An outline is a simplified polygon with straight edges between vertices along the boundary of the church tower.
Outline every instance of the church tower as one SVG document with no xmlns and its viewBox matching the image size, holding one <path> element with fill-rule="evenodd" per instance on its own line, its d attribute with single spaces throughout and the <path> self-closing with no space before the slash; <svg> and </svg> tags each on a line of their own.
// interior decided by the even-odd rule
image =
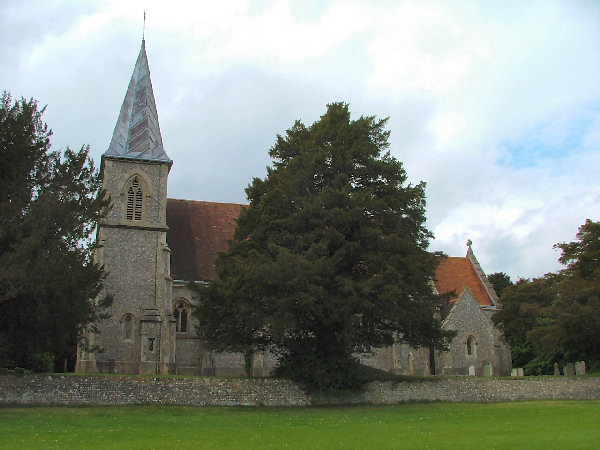
<svg viewBox="0 0 600 450">
<path fill-rule="evenodd" d="M 77 370 L 83 372 L 136 373 L 166 373 L 175 369 L 175 342 L 174 319 L 172 315 L 172 281 L 170 275 L 170 251 L 166 239 L 167 179 L 172 163 L 163 147 L 144 40 L 142 44 L 109 147 L 102 157 L 103 186 L 112 199 L 112 207 L 106 219 L 98 225 L 96 261 L 104 266 L 107 276 L 101 296 L 108 295 L 112 297 L 112 305 L 109 311 L 110 316 L 99 324 L 97 333 L 87 333 L 86 348 L 78 352 Z"/>
</svg>

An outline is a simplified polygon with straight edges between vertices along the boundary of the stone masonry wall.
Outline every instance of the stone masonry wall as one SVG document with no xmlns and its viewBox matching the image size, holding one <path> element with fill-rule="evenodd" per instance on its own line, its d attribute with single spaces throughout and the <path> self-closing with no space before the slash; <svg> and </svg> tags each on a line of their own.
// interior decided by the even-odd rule
<svg viewBox="0 0 600 450">
<path fill-rule="evenodd" d="M 449 351 L 438 353 L 436 360 L 436 373 L 443 375 L 468 375 L 470 365 L 474 368 L 477 375 L 481 377 L 484 373 L 483 367 L 488 364 L 493 365 L 493 374 L 500 376 L 509 376 L 511 368 L 511 362 L 510 349 L 488 316 L 483 310 L 471 293 L 467 290 L 460 297 L 443 323 L 442 328 L 446 330 L 456 330 L 457 334 L 450 343 Z M 474 340 L 471 354 L 467 353 L 466 341 L 470 337 Z"/>
<path fill-rule="evenodd" d="M 71 405 L 112 405 L 145 404 L 199 406 L 299 406 L 333 404 L 390 404 L 413 401 L 486 402 L 541 399 L 600 399 L 600 378 L 584 377 L 488 378 L 434 378 L 401 383 L 383 382 L 372 382 L 364 391 L 354 395 L 334 398 L 312 397 L 306 395 L 294 384 L 287 380 L 271 378 L 161 378 L 43 375 L 0 376 L 0 405 L 14 404 Z"/>
<path fill-rule="evenodd" d="M 172 315 L 171 282 L 169 271 L 169 251 L 166 241 L 166 210 L 168 163 L 108 157 L 103 157 L 103 186 L 111 197 L 113 204 L 107 217 L 100 225 L 97 237 L 99 247 L 95 257 L 96 262 L 104 265 L 107 275 L 100 298 L 107 294 L 112 295 L 113 301 L 108 311 L 109 316 L 99 324 L 100 334 L 85 333 L 90 347 L 97 346 L 104 350 L 98 353 L 78 352 L 77 370 L 81 372 L 166 373 L 175 369 L 175 345 L 174 324 Z M 136 176 L 143 194 L 141 219 L 127 219 L 127 190 L 130 182 Z M 130 332 L 125 336 L 125 317 L 132 317 Z"/>
</svg>

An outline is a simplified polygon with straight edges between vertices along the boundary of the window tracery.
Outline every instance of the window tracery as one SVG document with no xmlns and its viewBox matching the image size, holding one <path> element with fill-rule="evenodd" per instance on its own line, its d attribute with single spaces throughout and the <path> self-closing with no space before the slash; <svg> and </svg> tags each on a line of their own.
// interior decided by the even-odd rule
<svg viewBox="0 0 600 450">
<path fill-rule="evenodd" d="M 127 199 L 126 216 L 127 220 L 142 221 L 143 196 L 142 188 L 137 176 L 135 176 L 130 183 L 127 192 Z"/>
<path fill-rule="evenodd" d="M 175 318 L 176 322 L 176 332 L 180 332 L 183 333 L 188 331 L 188 315 L 189 317 L 188 310 L 186 304 L 182 301 L 178 301 L 175 306 L 173 314 Z"/>
</svg>

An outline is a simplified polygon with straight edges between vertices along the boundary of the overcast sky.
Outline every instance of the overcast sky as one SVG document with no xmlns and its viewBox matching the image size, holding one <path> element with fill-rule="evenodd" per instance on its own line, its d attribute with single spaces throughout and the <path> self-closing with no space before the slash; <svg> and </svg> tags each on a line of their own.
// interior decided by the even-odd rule
<svg viewBox="0 0 600 450">
<path fill-rule="evenodd" d="M 53 149 L 89 145 L 96 164 L 109 143 L 141 43 L 144 8 L 147 12 L 145 39 L 165 150 L 174 162 L 170 175 L 169 197 L 198 200 L 245 203 L 244 189 L 254 177 L 264 177 L 270 146 L 298 118 L 308 126 L 324 113 L 327 102 L 347 101 L 354 117 L 364 115 L 389 116 L 392 154 L 402 161 L 412 182 L 427 181 L 427 224 L 436 236 L 430 247 L 453 256 L 465 256 L 467 239 L 472 239 L 474 251 L 486 272 L 504 271 L 512 277 L 535 277 L 560 268 L 553 243 L 571 241 L 584 219 L 600 220 L 600 1 L 377 1 L 373 0 L 325 1 L 160 1 L 0 0 L 0 88 L 48 106 L 44 118 L 54 132 Z"/>
</svg>

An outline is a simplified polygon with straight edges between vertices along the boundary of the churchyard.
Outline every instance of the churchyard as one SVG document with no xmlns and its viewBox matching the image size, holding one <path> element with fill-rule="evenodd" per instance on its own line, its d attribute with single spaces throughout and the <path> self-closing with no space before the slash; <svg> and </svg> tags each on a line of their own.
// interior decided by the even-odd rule
<svg viewBox="0 0 600 450">
<path fill-rule="evenodd" d="M 539 401 L 492 403 L 414 403 L 385 406 L 278 408 L 129 406 L 123 407 L 28 407 L 6 406 L 0 408 L 0 448 L 220 448 L 436 448 L 570 448 L 597 448 L 600 437 L 600 400 L 583 401 Z"/>
</svg>

